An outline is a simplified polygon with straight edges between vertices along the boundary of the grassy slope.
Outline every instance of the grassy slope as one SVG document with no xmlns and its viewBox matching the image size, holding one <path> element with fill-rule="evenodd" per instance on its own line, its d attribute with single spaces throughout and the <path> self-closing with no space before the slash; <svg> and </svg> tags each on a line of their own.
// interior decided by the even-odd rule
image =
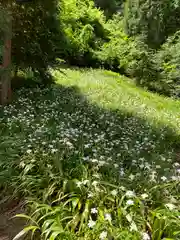
<svg viewBox="0 0 180 240">
<path fill-rule="evenodd" d="M 180 101 L 167 98 L 146 91 L 137 87 L 131 82 L 126 78 L 112 72 L 100 70 L 85 70 L 81 71 L 68 69 L 69 70 L 64 70 L 64 75 L 58 71 L 54 71 L 54 75 L 59 83 L 66 86 L 77 86 L 83 95 L 84 94 L 91 101 L 99 105 L 104 108 L 109 109 L 119 110 L 128 112 L 133 113 L 156 125 L 159 124 L 172 128 L 175 134 L 179 135 L 180 131 Z"/>
<path fill-rule="evenodd" d="M 165 204 L 173 202 L 179 210 L 179 185 L 180 173 L 178 161 L 176 151 L 173 144 L 171 136 L 176 138 L 179 145 L 180 121 L 180 102 L 153 94 L 138 88 L 127 79 L 114 73 L 101 70 L 75 70 L 67 69 L 62 71 L 52 71 L 58 82 L 62 87 L 56 85 L 51 88 L 41 89 L 37 88 L 31 89 L 22 89 L 17 93 L 17 97 L 12 104 L 1 109 L 0 122 L 0 187 L 5 190 L 1 192 L 0 196 L 7 194 L 9 187 L 16 194 L 30 198 L 35 197 L 41 202 L 48 204 L 59 198 L 58 194 L 64 189 L 64 181 L 71 179 L 82 181 L 89 179 L 89 192 L 95 196 L 97 207 L 105 205 L 105 212 L 113 213 L 117 209 L 116 202 L 120 200 L 120 209 L 127 209 L 126 197 L 122 202 L 122 196 L 130 190 L 134 190 L 140 199 L 142 193 L 148 193 L 147 203 L 143 199 L 142 203 L 149 207 L 148 211 L 140 213 L 138 204 L 129 209 L 139 229 L 146 230 L 147 213 L 159 207 L 168 217 L 161 216 L 160 221 L 166 219 L 169 226 L 179 218 L 173 218 L 177 212 L 168 212 Z M 120 217 L 114 223 L 109 225 L 109 229 L 120 237 L 113 239 L 143 239 L 139 237 L 135 238 L 135 233 L 130 230 L 131 226 L 129 222 L 125 223 L 120 210 Z M 92 238 L 91 231 L 85 226 L 82 239 L 99 239 L 99 235 L 105 225 L 103 220 L 102 227 L 95 233 L 96 237 Z M 93 183 L 98 181 L 100 185 L 106 181 L 106 189 L 101 196 Z M 168 236 L 172 236 L 171 232 L 179 230 L 179 226 L 167 228 Z M 114 190 L 114 183 L 121 191 L 113 197 L 111 190 Z M 158 233 L 161 229 L 156 230 L 156 221 L 152 220 L 152 232 Z M 71 194 L 75 192 L 79 193 L 75 185 L 74 189 L 68 190 Z M 112 201 L 106 205 L 107 193 Z M 89 199 L 85 190 L 81 197 Z M 66 211 L 63 204 L 63 219 Z M 90 233 L 89 237 L 85 238 L 84 233 Z"/>
</svg>

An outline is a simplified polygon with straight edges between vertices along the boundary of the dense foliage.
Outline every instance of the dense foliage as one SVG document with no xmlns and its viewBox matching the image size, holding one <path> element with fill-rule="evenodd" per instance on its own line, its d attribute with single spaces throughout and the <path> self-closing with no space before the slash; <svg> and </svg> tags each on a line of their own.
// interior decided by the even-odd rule
<svg viewBox="0 0 180 240">
<path fill-rule="evenodd" d="M 151 90 L 172 96 L 179 96 L 179 91 L 178 87 L 179 83 L 178 77 L 179 71 L 179 59 L 177 55 L 178 41 L 177 37 L 180 26 L 180 3 L 178 0 L 174 1 L 151 1 L 128 0 L 126 1 L 74 0 L 67 1 L 63 0 L 55 0 L 20 4 L 13 3 L 9 9 L 13 14 L 13 62 L 17 69 L 31 67 L 36 73 L 37 69 L 43 77 L 49 66 L 55 63 L 58 58 L 71 65 L 101 67 L 112 69 L 132 77 L 136 79 L 138 84 L 147 87 Z M 170 56 L 171 62 L 163 58 Z M 176 43 L 168 38 L 176 39 Z"/>
<path fill-rule="evenodd" d="M 13 190 L 12 196 L 28 200 L 26 215 L 17 215 L 29 221 L 17 238 L 28 232 L 34 240 L 72 240 L 107 240 L 112 239 L 123 240 L 159 240 L 166 239 L 179 240 L 180 236 L 179 228 L 180 224 L 180 164 L 176 145 L 180 140 L 180 124 L 179 119 L 180 103 L 174 100 L 166 99 L 139 89 L 132 83 L 114 73 L 100 70 L 75 71 L 68 69 L 62 72 L 55 71 L 51 72 L 61 86 L 57 84 L 46 88 L 20 89 L 13 103 L 0 109 L 0 183 L 2 198 L 7 191 Z"/>
<path fill-rule="evenodd" d="M 11 17 L 6 10 L 1 4 L 0 2 L 0 66 L 3 64 L 3 58 L 4 48 L 4 44 L 6 39 L 11 37 Z M 0 80 L 1 82 L 1 77 L 4 71 L 8 69 L 3 69 L 1 66 L 0 68 Z"/>
<path fill-rule="evenodd" d="M 1 0 L 0 7 L 0 36 L 11 34 L 7 26 L 11 27 L 10 14 L 12 17 L 13 41 L 12 57 L 16 81 L 25 77 L 32 82 L 31 78 L 40 84 L 52 77 L 56 83 L 45 87 L 23 88 L 15 92 L 13 103 L 0 108 L 0 203 L 9 194 L 13 198 L 28 200 L 25 209 L 25 214 L 17 215 L 28 220 L 25 228 L 13 239 L 15 240 L 30 232 L 32 239 L 51 240 L 114 240 L 180 240 L 180 168 L 179 157 L 180 135 L 180 105 L 178 100 L 165 98 L 136 87 L 136 84 L 152 91 L 176 98 L 180 96 L 180 0 L 125 0 L 40 0 L 23 3 Z M 106 68 L 121 73 L 124 77 L 112 72 L 103 70 L 71 70 L 67 67 L 73 65 L 81 67 Z M 60 63 L 65 63 L 66 70 L 54 68 Z M 0 58 L 2 58 L 3 42 L 0 38 Z"/>
<path fill-rule="evenodd" d="M 13 32 L 13 40 L 12 51 L 13 63 L 16 69 L 25 69 L 31 67 L 34 71 L 38 71 L 43 77 L 47 71 L 47 68 L 56 62 L 56 58 L 61 55 L 61 48 L 65 47 L 60 44 L 63 37 L 61 33 L 61 28 L 60 23 L 58 19 L 59 12 L 58 7 L 58 0 L 52 0 L 42 1 L 33 1 L 29 3 L 17 3 L 14 1 L 9 5 L 7 6 L 8 10 L 12 13 L 13 20 L 12 24 Z"/>
<path fill-rule="evenodd" d="M 102 12 L 94 7 L 94 2 L 88 0 L 84 1 L 70 0 L 71 1 L 62 0 L 60 6 L 60 21 L 62 24 L 62 28 L 65 40 L 66 48 L 65 46 L 64 52 L 62 58 L 66 60 L 70 64 L 78 65 L 82 66 L 95 65 L 97 64 L 97 60 L 95 60 L 93 55 L 94 51 L 100 47 L 107 37 L 107 34 L 104 28 L 105 18 Z"/>
<path fill-rule="evenodd" d="M 174 33 L 180 29 L 180 25 L 179 21 L 180 17 L 180 6 L 179 0 L 174 1 L 164 0 L 157 1 L 155 0 L 150 1 L 146 0 L 140 0 L 142 1 L 134 0 L 127 0 L 125 6 L 125 13 L 126 31 L 131 35 L 141 34 L 143 33 L 148 44 L 152 47 L 158 47 L 166 40 L 169 35 Z"/>
</svg>

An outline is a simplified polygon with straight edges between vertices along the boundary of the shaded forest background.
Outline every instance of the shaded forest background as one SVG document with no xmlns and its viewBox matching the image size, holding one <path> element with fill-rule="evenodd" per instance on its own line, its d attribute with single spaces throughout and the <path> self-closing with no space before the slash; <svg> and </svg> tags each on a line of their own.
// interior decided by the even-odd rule
<svg viewBox="0 0 180 240">
<path fill-rule="evenodd" d="M 180 45 L 180 1 L 176 0 L 172 1 L 168 0 L 128 0 L 124 1 L 120 0 L 50 0 L 40 0 L 24 3 L 20 3 L 9 1 L 8 9 L 13 19 L 13 66 L 15 74 L 20 70 L 31 69 L 36 77 L 40 75 L 43 81 L 47 80 L 49 67 L 62 63 L 84 67 L 101 67 L 115 71 L 130 77 L 136 80 L 137 84 L 157 92 L 170 96 L 179 96 L 180 92 L 180 53 L 179 49 Z M 5 1 L 1 0 L 1 10 L 5 7 Z"/>
</svg>

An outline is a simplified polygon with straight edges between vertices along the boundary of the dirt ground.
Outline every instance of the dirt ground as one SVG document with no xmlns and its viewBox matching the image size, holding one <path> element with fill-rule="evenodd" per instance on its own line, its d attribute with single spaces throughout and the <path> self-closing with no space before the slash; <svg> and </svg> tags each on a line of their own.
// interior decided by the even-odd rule
<svg viewBox="0 0 180 240">
<path fill-rule="evenodd" d="M 6 200 L 8 201 L 3 202 L 3 204 L 0 204 L 0 240 L 11 240 L 22 230 L 24 225 L 24 221 L 22 219 L 14 218 L 13 218 L 15 215 L 23 212 L 23 209 L 24 203 L 17 200 L 10 201 Z"/>
</svg>

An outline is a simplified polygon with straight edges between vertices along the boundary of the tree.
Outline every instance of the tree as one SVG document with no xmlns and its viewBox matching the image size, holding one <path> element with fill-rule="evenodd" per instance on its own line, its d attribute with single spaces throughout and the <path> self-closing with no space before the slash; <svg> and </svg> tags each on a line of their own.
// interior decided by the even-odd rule
<svg viewBox="0 0 180 240">
<path fill-rule="evenodd" d="M 107 17 L 111 17 L 112 15 L 113 14 L 117 12 L 121 6 L 123 4 L 124 0 L 95 0 L 95 2 L 96 6 L 102 9 L 103 11 L 104 9 L 105 14 Z"/>
<path fill-rule="evenodd" d="M 10 9 L 13 14 L 13 37 L 12 56 L 13 64 L 18 68 L 26 68 L 31 67 L 34 71 L 38 71 L 44 79 L 45 74 L 47 71 L 48 67 L 55 63 L 56 58 L 60 56 L 60 52 L 63 48 L 61 39 L 62 40 L 63 37 L 61 32 L 61 28 L 59 20 L 59 0 L 39 0 L 30 2 L 32 3 L 18 4 L 12 1 Z"/>
<path fill-rule="evenodd" d="M 11 17 L 6 8 L 4 8 L 0 3 L 0 62 L 1 60 L 0 67 L 0 104 L 4 104 L 10 100 L 11 94 L 11 90 L 10 73 L 11 53 Z"/>
<path fill-rule="evenodd" d="M 154 0 L 127 0 L 125 7 L 125 27 L 126 31 L 130 36 L 140 34 L 144 35 L 146 41 L 150 47 L 157 48 L 166 40 L 169 35 L 177 31 L 180 27 L 180 1 L 178 0 L 177 1 L 163 0 L 158 1 Z"/>
</svg>

